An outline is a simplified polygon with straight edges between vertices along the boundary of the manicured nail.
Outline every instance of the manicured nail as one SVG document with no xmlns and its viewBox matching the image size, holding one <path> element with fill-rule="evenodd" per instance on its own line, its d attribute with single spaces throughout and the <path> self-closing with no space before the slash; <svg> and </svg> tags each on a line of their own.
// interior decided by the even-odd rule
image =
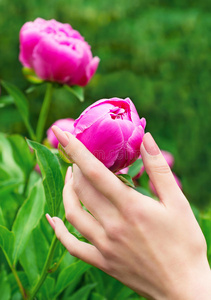
<svg viewBox="0 0 211 300">
<path fill-rule="evenodd" d="M 65 184 L 71 179 L 72 175 L 72 168 L 70 165 L 67 169 L 66 175 L 65 178 Z"/>
<path fill-rule="evenodd" d="M 69 141 L 69 140 L 66 134 L 58 127 L 54 125 L 53 124 L 52 128 L 51 128 L 55 135 L 58 140 L 63 147 L 66 147 L 68 145 Z"/>
<path fill-rule="evenodd" d="M 158 155 L 160 152 L 159 148 L 154 140 L 152 136 L 148 131 L 144 136 L 143 140 L 144 148 L 146 149 L 147 153 L 153 156 L 154 155 Z"/>
<path fill-rule="evenodd" d="M 48 221 L 53 230 L 55 230 L 55 224 L 53 218 L 51 218 L 51 217 L 47 212 L 46 217 L 46 218 Z"/>
</svg>

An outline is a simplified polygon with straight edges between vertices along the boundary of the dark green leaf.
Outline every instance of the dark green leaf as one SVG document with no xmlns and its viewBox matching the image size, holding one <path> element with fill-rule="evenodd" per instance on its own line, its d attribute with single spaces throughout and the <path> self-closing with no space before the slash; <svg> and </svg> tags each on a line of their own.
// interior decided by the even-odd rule
<svg viewBox="0 0 211 300">
<path fill-rule="evenodd" d="M 135 187 L 135 184 L 134 186 L 133 180 L 131 176 L 127 174 L 118 174 L 117 177 L 124 183 L 128 186 L 133 187 Z"/>
<path fill-rule="evenodd" d="M 97 293 L 92 293 L 91 298 L 91 300 L 107 300 L 107 298 Z"/>
<path fill-rule="evenodd" d="M 152 194 L 150 193 L 151 192 L 146 189 L 141 187 L 137 187 L 135 188 L 136 190 L 137 191 L 146 196 L 151 197 L 152 197 Z"/>
<path fill-rule="evenodd" d="M 75 280 L 83 275 L 91 266 L 82 261 L 79 261 L 72 264 L 66 268 L 62 270 L 62 271 L 59 275 L 56 285 L 55 289 L 55 293 L 57 296 L 74 280 Z"/>
<path fill-rule="evenodd" d="M 61 205 L 62 197 L 62 192 L 64 183 L 59 162 L 56 156 L 46 147 L 36 142 L 31 141 L 27 140 L 29 146 L 35 150 L 36 155 L 39 166 L 42 174 L 45 193 L 47 203 L 50 215 L 54 216 L 58 214 L 60 203 Z"/>
<path fill-rule="evenodd" d="M 43 264 L 46 259 L 48 253 L 49 247 L 49 245 L 43 233 L 39 227 L 38 225 L 32 232 L 23 252 L 20 256 L 20 262 L 26 274 L 31 285 L 32 287 L 34 284 L 38 279 L 41 272 L 43 268 Z"/>
<path fill-rule="evenodd" d="M 96 285 L 96 283 L 92 284 L 89 284 L 85 286 L 84 286 L 75 292 L 74 295 L 71 296 L 66 299 L 67 300 L 87 300 L 91 291 Z"/>
<path fill-rule="evenodd" d="M 6 224 L 2 209 L 0 206 L 0 225 L 4 226 L 5 228 L 6 226 Z"/>
<path fill-rule="evenodd" d="M 45 280 L 43 285 L 41 286 L 40 291 L 40 296 L 38 296 L 38 299 L 48 300 L 52 300 L 55 299 L 54 296 L 54 291 L 55 279 L 49 276 L 45 279 Z M 78 300 L 80 299 L 79 297 Z"/>
<path fill-rule="evenodd" d="M 132 295 L 133 293 L 134 295 L 134 291 L 133 291 L 127 287 L 126 286 L 122 286 L 120 291 L 118 293 L 114 299 L 115 300 L 124 300 L 128 299 L 128 297 Z"/>
<path fill-rule="evenodd" d="M 14 249 L 14 233 L 10 231 L 5 227 L 0 225 L 0 247 L 1 247 L 3 251 L 5 256 L 10 264 L 12 265 L 12 260 Z"/>
<path fill-rule="evenodd" d="M 8 282 L 7 275 L 5 270 L 3 270 L 0 274 L 0 288 L 1 296 L 1 300 L 10 300 L 11 298 L 11 290 L 10 286 Z"/>
<path fill-rule="evenodd" d="M 2 81 L 1 80 L 2 85 L 13 98 L 15 103 L 22 118 L 32 138 L 35 138 L 35 136 L 32 128 L 29 122 L 29 112 L 28 101 L 24 94 L 14 85 L 8 82 Z"/>
<path fill-rule="evenodd" d="M 13 225 L 13 231 L 15 234 L 15 249 L 13 257 L 13 262 L 16 263 L 19 257 L 24 249 L 27 242 L 33 229 L 37 226 L 44 212 L 45 197 L 43 187 L 41 180 L 39 180 L 31 190 L 28 198 L 21 207 L 16 217 L 15 221 Z"/>
<path fill-rule="evenodd" d="M 130 167 L 128 172 L 128 176 L 129 174 L 132 178 L 136 176 L 140 171 L 143 165 L 143 163 L 142 159 L 137 159 Z"/>
<path fill-rule="evenodd" d="M 78 86 L 77 85 L 73 86 L 64 85 L 64 88 L 73 94 L 78 98 L 80 102 L 83 102 L 84 100 L 84 92 L 82 87 Z"/>
<path fill-rule="evenodd" d="M 10 105 L 14 103 L 14 101 L 13 97 L 12 97 L 9 95 L 5 96 L 2 96 L 0 99 L 0 108 L 2 108 L 6 106 Z"/>
<path fill-rule="evenodd" d="M 13 155 L 14 159 L 21 168 L 26 178 L 24 179 L 27 179 L 34 166 L 34 162 L 33 155 L 30 150 L 28 145 L 26 141 L 22 136 L 18 135 L 13 135 L 8 138 L 12 146 L 13 150 Z"/>
</svg>

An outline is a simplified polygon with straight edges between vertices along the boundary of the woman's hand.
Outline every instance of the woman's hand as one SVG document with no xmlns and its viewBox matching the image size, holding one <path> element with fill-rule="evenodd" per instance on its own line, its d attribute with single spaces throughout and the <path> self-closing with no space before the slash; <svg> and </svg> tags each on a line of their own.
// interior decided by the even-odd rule
<svg viewBox="0 0 211 300">
<path fill-rule="evenodd" d="M 149 133 L 145 134 L 141 149 L 141 154 L 145 168 L 158 194 L 160 202 L 145 196 L 124 184 L 85 148 L 85 146 L 70 134 L 62 131 L 54 126 L 53 131 L 67 153 L 75 163 L 72 172 L 69 167 L 66 177 L 66 182 L 63 195 L 66 218 L 91 244 L 81 242 L 68 232 L 63 222 L 57 217 L 47 217 L 58 238 L 71 254 L 99 268 L 120 281 L 141 295 L 150 299 L 189 300 L 211 300 L 211 273 L 206 254 L 206 244 L 205 239 L 192 212 L 189 203 L 176 183 L 169 167 L 162 155 L 158 147 Z M 81 206 L 80 200 L 89 211 L 85 211 Z"/>
</svg>

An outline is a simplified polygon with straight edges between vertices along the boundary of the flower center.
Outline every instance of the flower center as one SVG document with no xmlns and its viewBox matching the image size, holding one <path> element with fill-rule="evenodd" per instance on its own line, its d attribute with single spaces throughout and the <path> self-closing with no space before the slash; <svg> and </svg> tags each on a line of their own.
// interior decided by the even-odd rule
<svg viewBox="0 0 211 300">
<path fill-rule="evenodd" d="M 121 119 L 119 118 L 123 119 L 123 116 L 125 112 L 125 109 L 119 107 L 115 107 L 110 110 L 110 115 L 112 119 Z"/>
</svg>

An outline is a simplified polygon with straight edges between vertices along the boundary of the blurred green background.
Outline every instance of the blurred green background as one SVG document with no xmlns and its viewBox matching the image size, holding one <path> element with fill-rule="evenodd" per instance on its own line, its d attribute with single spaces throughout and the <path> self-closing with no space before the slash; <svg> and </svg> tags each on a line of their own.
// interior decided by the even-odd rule
<svg viewBox="0 0 211 300">
<path fill-rule="evenodd" d="M 210 132 L 211 96 L 210 78 L 211 64 L 210 50 L 211 46 L 211 4 L 210 0 L 194 1 L 174 0 L 170 1 L 130 0 L 117 1 L 113 0 L 50 0 L 29 0 L 0 0 L 0 78 L 4 79 L 18 85 L 22 90 L 26 90 L 30 85 L 24 78 L 21 71 L 21 65 L 18 60 L 19 48 L 19 42 L 18 37 L 21 26 L 27 21 L 33 20 L 37 17 L 48 19 L 54 18 L 59 21 L 69 23 L 82 34 L 92 47 L 93 55 L 99 56 L 101 60 L 97 73 L 85 90 L 86 101 L 82 104 L 67 92 L 59 89 L 55 92 L 49 117 L 47 121 L 46 130 L 56 119 L 70 117 L 76 118 L 86 107 L 98 99 L 116 96 L 125 98 L 129 97 L 134 101 L 140 116 L 144 116 L 147 120 L 147 131 L 151 132 L 162 149 L 172 152 L 175 157 L 175 163 L 174 170 L 181 179 L 184 191 L 190 201 L 202 207 L 211 202 L 211 136 Z M 21 133 L 26 136 L 25 128 L 14 106 L 9 106 L 0 109 L 0 131 L 8 133 Z M 45 90 L 41 87 L 28 95 L 32 115 L 31 122 L 35 126 Z"/>
</svg>

